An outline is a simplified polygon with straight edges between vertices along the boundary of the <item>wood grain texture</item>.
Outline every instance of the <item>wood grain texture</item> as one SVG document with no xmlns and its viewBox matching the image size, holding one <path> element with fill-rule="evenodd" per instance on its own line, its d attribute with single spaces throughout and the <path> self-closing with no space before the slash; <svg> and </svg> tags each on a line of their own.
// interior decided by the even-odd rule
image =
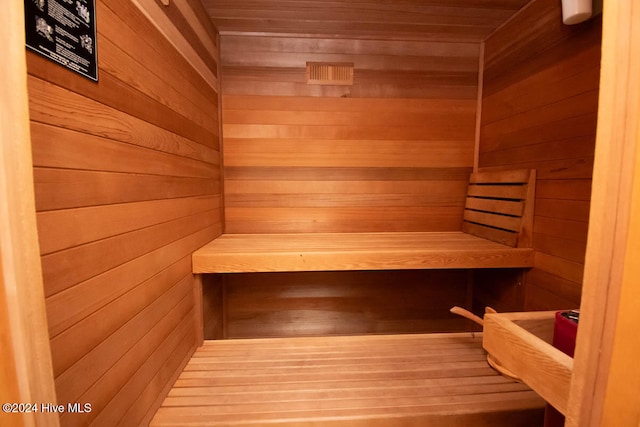
<svg viewBox="0 0 640 427">
<path fill-rule="evenodd" d="M 484 313 L 487 306 L 493 308 L 499 312 L 515 312 L 522 311 L 524 304 L 524 280 L 525 270 L 521 269 L 484 269 L 472 271 L 473 287 L 473 298 L 472 305 L 474 313 Z"/>
<path fill-rule="evenodd" d="M 92 83 L 34 55 L 29 55 L 28 72 L 36 203 L 50 341 L 58 403 L 91 402 L 91 413 L 62 415 L 62 424 L 70 426 L 93 425 L 144 424 L 197 344 L 196 320 L 200 315 L 201 292 L 191 273 L 190 253 L 222 232 L 221 183 L 217 82 L 212 86 L 132 2 L 116 0 L 98 3 L 99 26 L 100 82 Z M 185 27 L 189 4 L 183 3 L 158 25 L 175 25 L 171 32 L 183 32 L 202 62 L 217 70 L 217 45 L 200 22 L 191 31 Z"/>
<path fill-rule="evenodd" d="M 212 426 L 232 424 L 246 426 L 272 424 L 280 426 L 309 426 L 313 425 L 350 426 L 403 426 L 428 424 L 449 427 L 466 424 L 477 426 L 526 426 L 541 423 L 543 402 L 525 387 L 505 379 L 489 368 L 480 345 L 481 335 L 461 334 L 433 334 L 429 335 L 384 335 L 380 336 L 208 341 L 196 352 L 152 421 L 151 426 L 188 425 Z"/>
<path fill-rule="evenodd" d="M 257 272 L 282 271 L 371 270 L 407 269 L 495 268 L 530 267 L 532 250 L 527 248 L 512 248 L 461 232 L 451 232 L 401 233 L 305 233 L 283 234 L 225 234 L 207 244 L 193 254 L 193 273 Z"/>
<path fill-rule="evenodd" d="M 275 1 L 255 0 L 243 2 L 204 0 L 204 4 L 211 18 L 222 34 L 250 34 L 309 37 L 317 36 L 343 38 L 386 40 L 449 40 L 479 42 L 525 4 L 525 0 L 430 1 L 426 2 L 406 1 L 363 1 L 351 2 L 344 0 L 325 2 L 321 4 L 310 1 Z"/>
<path fill-rule="evenodd" d="M 442 104 L 434 100 L 377 100 L 274 97 L 227 96 L 223 99 L 225 124 L 226 210 L 227 232 L 387 231 L 453 230 L 461 211 L 466 173 L 470 172 L 473 153 L 473 102 L 449 101 Z"/>
<path fill-rule="evenodd" d="M 226 324 L 227 320 L 226 307 L 227 302 L 223 282 L 223 276 L 219 275 L 203 275 L 202 274 L 203 291 L 203 317 L 204 321 L 203 328 L 204 339 L 209 340 L 227 338 L 226 333 Z"/>
<path fill-rule="evenodd" d="M 533 221 L 536 175 L 535 170 L 514 170 L 499 172 L 476 172 L 470 176 L 463 218 L 462 231 L 503 244 L 515 247 L 531 247 L 531 232 Z"/>
<path fill-rule="evenodd" d="M 549 312 L 497 313 L 489 313 L 485 315 L 483 338 L 483 347 L 503 366 L 512 372 L 526 384 L 530 386 L 562 414 L 566 414 L 569 396 L 573 366 L 573 359 L 551 345 L 555 314 L 554 310 Z"/>
<path fill-rule="evenodd" d="M 31 403 L 38 409 L 37 403 L 44 402 L 56 403 L 56 393 L 52 369 L 51 355 L 46 328 L 46 317 L 36 224 L 29 124 L 27 73 L 25 58 L 25 23 L 24 5 L 17 1 L 4 5 L 0 21 L 0 48 L 5 59 L 0 66 L 0 97 L 2 104 L 0 111 L 0 206 L 0 345 L 2 356 L 0 371 L 0 401 L 8 403 Z M 48 413 L 37 410 L 16 412 L 4 411 L 0 414 L 0 424 L 19 427 L 28 426 L 59 427 L 58 413 Z"/>
<path fill-rule="evenodd" d="M 193 307 L 192 285 L 190 277 L 186 277 L 159 299 L 158 303 L 148 306 L 130 321 L 92 350 L 80 361 L 59 376 L 56 381 L 64 391 L 59 392 L 58 396 L 61 401 L 76 401 L 83 396 L 95 403 L 96 411 L 85 415 L 85 419 L 69 414 L 63 422 L 79 426 L 84 425 L 97 416 L 105 405 L 118 393 L 120 389 L 141 366 L 149 362 L 149 356 L 164 340 Z M 192 320 L 190 315 L 187 322 L 194 340 Z"/>
<path fill-rule="evenodd" d="M 394 209 L 393 214 L 401 214 L 401 219 L 394 219 L 384 226 L 386 233 L 327 233 L 319 213 L 328 208 L 316 208 L 308 202 L 322 201 L 334 211 L 343 213 L 342 221 L 354 220 L 365 232 L 368 225 L 368 212 L 345 207 L 354 197 L 365 200 L 371 183 L 383 189 L 393 183 L 367 181 L 351 186 L 353 195 L 341 198 L 325 193 L 342 183 L 317 182 L 313 173 L 307 170 L 298 175 L 307 179 L 296 182 L 276 181 L 278 194 L 252 197 L 261 205 L 252 208 L 249 199 L 232 199 L 245 202 L 242 208 L 227 208 L 227 212 L 234 212 L 233 220 L 227 220 L 227 227 L 240 226 L 253 215 L 270 218 L 244 228 L 256 227 L 254 233 L 226 233 L 193 254 L 193 268 L 196 273 L 246 273 L 225 277 L 226 330 L 229 337 L 244 337 L 341 333 L 417 332 L 451 330 L 459 328 L 447 319 L 446 307 L 454 305 L 472 305 L 466 275 L 448 280 L 424 280 L 398 270 L 433 269 L 514 268 L 531 266 L 529 257 L 533 249 L 515 248 L 521 227 L 521 216 L 530 210 L 524 203 L 536 178 L 529 170 L 472 174 L 469 192 L 475 195 L 465 217 L 468 231 L 474 231 L 474 221 L 514 230 L 510 232 L 487 226 L 482 229 L 509 234 L 505 239 L 478 231 L 476 236 L 458 232 L 403 232 L 396 224 L 408 220 L 417 209 L 410 206 L 412 199 L 405 198 L 403 207 Z M 348 270 L 395 270 L 392 275 L 405 282 L 404 287 L 413 295 L 428 291 L 423 300 L 439 301 L 437 309 L 425 308 L 417 323 L 410 319 L 397 320 L 387 313 L 385 304 L 353 308 L 349 299 L 325 297 L 346 285 L 338 279 L 322 280 L 323 275 L 317 274 L 316 293 L 300 301 L 279 297 L 303 285 L 298 282 L 305 275 L 264 276 L 257 287 L 251 285 L 250 272 L 275 272 L 344 271 Z M 386 295 L 392 289 L 389 285 L 379 286 L 382 275 L 359 274 L 369 276 L 367 289 L 362 291 L 362 300 Z M 490 208 L 499 213 L 497 222 L 480 218 Z M 415 182 L 415 187 L 423 190 L 430 187 L 433 197 L 441 187 Z M 258 191 L 258 184 L 269 186 L 270 182 L 244 183 L 247 189 Z M 299 222 L 306 222 L 311 233 L 296 233 Z M 305 189 L 305 196 L 291 197 L 289 191 Z M 397 309 L 410 311 L 408 302 L 401 299 Z M 437 218 L 437 207 L 428 206 L 430 213 L 429 219 Z M 263 208 L 274 201 L 283 204 L 281 208 Z M 253 177 L 260 177 L 274 168 L 254 172 Z M 498 199 L 485 203 L 487 195 L 497 195 Z M 383 299 L 389 304 L 395 297 L 393 292 Z M 459 215 L 451 226 L 460 229 Z M 432 224 L 432 231 L 446 222 L 442 221 Z M 345 174 L 345 168 L 336 168 L 335 174 Z M 233 191 L 243 187 L 229 185 L 226 189 Z M 379 216 L 375 222 L 380 225 L 386 218 Z M 356 313 L 361 310 L 369 314 L 363 318 Z M 307 195 L 314 191 L 320 191 L 313 199 Z M 455 296 L 448 294 L 454 287 L 458 291 Z M 283 177 L 287 169 L 276 169 Z M 386 195 L 375 195 L 377 202 Z M 291 212 L 291 207 L 296 207 L 298 212 Z M 264 305 L 255 301 L 268 301 Z"/>
<path fill-rule="evenodd" d="M 453 99 L 476 99 L 479 49 L 476 43 L 395 41 L 389 40 L 361 40 L 349 38 L 322 38 L 229 36 L 222 36 L 221 56 L 224 94 L 272 96 L 282 95 L 289 96 L 390 98 Z M 352 86 L 330 86 L 308 85 L 306 81 L 306 61 L 319 62 L 346 62 L 354 64 L 354 81 Z"/>
<path fill-rule="evenodd" d="M 605 2 L 603 16 L 601 96 L 598 111 L 598 127 L 593 182 L 592 208 L 584 273 L 585 277 L 581 311 L 590 314 L 580 321 L 575 357 L 575 366 L 566 425 L 571 427 L 584 426 L 637 424 L 639 417 L 638 395 L 630 392 L 638 387 L 638 364 L 633 361 L 638 355 L 638 342 L 631 328 L 637 323 L 638 311 L 634 309 L 638 287 L 638 187 L 640 166 L 639 137 L 640 98 L 636 89 L 639 83 L 640 63 L 634 54 L 640 43 L 638 5 L 629 3 Z"/>
<path fill-rule="evenodd" d="M 271 35 L 228 34 L 221 37 L 221 62 L 223 79 L 223 109 L 226 231 L 233 233 L 314 232 L 436 231 L 455 230 L 461 214 L 466 181 L 473 165 L 479 48 L 476 43 L 431 41 L 365 40 L 346 37 L 279 37 Z M 355 66 L 353 86 L 321 86 L 306 84 L 306 61 L 349 62 Z M 242 13 L 250 13 L 245 6 L 239 6 Z M 379 6 L 387 11 L 388 4 Z"/>
<path fill-rule="evenodd" d="M 199 20 L 194 19 L 192 24 L 185 22 L 184 9 L 172 7 L 167 11 L 165 5 L 154 0 L 136 0 L 131 3 L 143 13 L 175 48 L 188 62 L 190 67 L 198 72 L 207 82 L 212 87 L 219 86 L 215 73 L 217 69 L 214 58 L 217 58 L 216 43 L 211 40 L 212 35 L 199 30 Z"/>
<path fill-rule="evenodd" d="M 532 310 L 574 307 L 579 304 L 583 262 L 587 230 L 597 115 L 600 61 L 601 17 L 575 26 L 563 26 L 560 17 L 560 3 L 549 0 L 536 0 L 486 40 L 482 115 L 479 163 L 481 170 L 499 170 L 518 167 L 529 167 L 537 169 L 536 204 L 532 235 L 533 246 L 536 251 L 536 268 L 527 275 L 525 293 L 525 310 Z"/>
<path fill-rule="evenodd" d="M 466 297 L 466 272 L 461 270 L 405 270 L 397 271 L 300 272 L 292 273 L 249 273 L 224 275 L 226 336 L 230 338 L 283 337 L 322 335 L 401 333 L 418 333 L 469 330 L 466 320 L 450 314 L 448 308 L 454 305 L 464 305 Z"/>
</svg>

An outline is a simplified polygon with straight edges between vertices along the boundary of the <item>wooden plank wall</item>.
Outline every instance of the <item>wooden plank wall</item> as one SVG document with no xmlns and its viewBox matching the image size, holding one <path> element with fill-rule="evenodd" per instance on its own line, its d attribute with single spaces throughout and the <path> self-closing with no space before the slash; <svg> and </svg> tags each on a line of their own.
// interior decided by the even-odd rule
<svg viewBox="0 0 640 427">
<path fill-rule="evenodd" d="M 597 116 L 601 35 L 601 17 L 575 26 L 562 26 L 560 2 L 553 0 L 536 0 L 486 41 L 479 167 L 494 169 L 521 167 L 536 168 L 538 172 L 534 227 L 535 267 L 525 277 L 524 310 L 538 310 L 577 307 L 580 301 L 587 233 Z"/>
<path fill-rule="evenodd" d="M 226 325 L 225 336 L 229 338 L 278 337 L 320 335 L 340 335 L 374 333 L 417 333 L 465 330 L 471 325 L 448 312 L 451 306 L 465 304 L 467 272 L 463 270 L 405 270 L 365 272 L 360 271 L 338 272 L 254 273 L 227 275 L 225 279 L 226 293 Z"/>
<path fill-rule="evenodd" d="M 397 42 L 329 39 L 222 36 L 225 191 L 226 231 L 232 233 L 261 232 L 438 231 L 459 229 L 466 182 L 473 163 L 473 145 L 477 86 L 478 44 L 459 43 Z M 354 62 L 355 80 L 353 87 L 306 85 L 305 80 L 305 61 Z"/>
<path fill-rule="evenodd" d="M 479 47 L 477 43 L 340 39 L 223 35 L 221 39 L 226 233 L 425 231 L 459 230 L 467 184 L 473 161 Z M 397 332 L 447 330 L 455 323 L 447 312 L 449 302 L 466 303 L 466 275 L 454 271 L 430 275 L 400 275 L 395 282 L 382 274 L 323 274 L 270 276 L 258 287 L 254 278 L 230 276 L 225 281 L 228 336 L 270 336 L 393 331 Z M 306 61 L 352 62 L 355 66 L 353 87 L 306 85 L 305 77 Z M 418 285 L 433 287 L 428 297 L 414 299 L 409 315 L 399 320 L 398 312 Z M 391 301 L 389 310 L 370 299 L 376 292 Z M 297 289 L 306 295 L 300 299 L 287 297 Z M 440 286 L 447 286 L 440 297 L 433 295 Z M 446 300 L 439 308 L 433 301 Z"/>
<path fill-rule="evenodd" d="M 217 75 L 217 49 L 198 49 L 198 58 L 185 59 L 132 2 L 123 0 L 97 1 L 99 83 L 94 83 L 36 55 L 28 54 L 28 75 L 37 215 L 49 331 L 58 403 L 91 403 L 91 413 L 61 415 L 61 425 L 142 425 L 148 421 L 196 345 L 196 304 L 190 254 L 222 231 L 217 80 L 204 78 L 189 62 L 194 59 L 209 64 L 211 76 Z M 196 2 L 175 1 L 171 9 L 157 10 L 182 30 L 188 43 L 215 46 L 216 34 L 204 23 L 194 24 L 194 31 L 185 31 L 181 14 Z"/>
</svg>

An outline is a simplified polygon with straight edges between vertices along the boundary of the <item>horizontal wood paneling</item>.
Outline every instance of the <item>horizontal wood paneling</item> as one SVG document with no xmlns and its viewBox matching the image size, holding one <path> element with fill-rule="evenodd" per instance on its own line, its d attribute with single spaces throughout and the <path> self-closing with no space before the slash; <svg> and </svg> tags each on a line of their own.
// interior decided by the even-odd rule
<svg viewBox="0 0 640 427">
<path fill-rule="evenodd" d="M 37 216 L 39 229 L 48 229 L 47 233 L 40 233 L 40 248 L 42 255 L 130 232 L 201 212 L 218 210 L 213 216 L 219 220 L 221 215 L 220 195 L 158 200 L 108 205 L 40 212 Z"/>
<path fill-rule="evenodd" d="M 53 169 L 36 167 L 34 169 L 34 177 L 36 192 L 42 195 L 36 199 L 36 206 L 39 211 L 132 202 L 143 200 L 153 200 L 194 196 L 202 196 L 215 193 L 216 189 L 219 185 L 217 174 L 212 173 L 211 178 L 195 178 L 177 177 L 165 175 L 153 175 L 124 173 L 98 172 L 79 170 Z"/>
<path fill-rule="evenodd" d="M 458 230 L 465 191 L 473 155 L 474 101 L 445 100 L 440 106 L 439 100 L 389 99 L 327 98 L 224 95 L 225 173 L 225 207 L 227 232 L 394 231 Z"/>
<path fill-rule="evenodd" d="M 199 135 L 184 135 L 165 128 L 171 121 L 151 123 L 134 116 L 131 111 L 123 111 L 118 108 L 104 105 L 105 99 L 95 100 L 37 78 L 29 77 L 29 90 L 33 98 L 30 104 L 30 115 L 33 122 L 54 124 L 59 127 L 155 150 L 212 163 L 217 162 L 216 150 L 219 142 L 209 134 Z M 128 102 L 119 108 L 128 108 Z M 29 55 L 35 61 L 37 57 Z M 50 98 L 56 101 L 49 102 Z"/>
<path fill-rule="evenodd" d="M 134 259 L 174 242 L 181 234 L 190 234 L 214 225 L 216 211 L 206 211 L 199 214 L 185 217 L 120 235 L 104 239 L 84 245 L 47 255 L 42 257 L 43 277 L 46 283 L 45 294 L 49 296 Z"/>
<path fill-rule="evenodd" d="M 459 229 L 460 218 L 462 209 L 457 207 L 447 208 L 412 208 L 380 207 L 373 204 L 354 208 L 325 208 L 321 207 L 305 208 L 239 208 L 227 207 L 226 229 L 230 232 L 255 233 L 274 233 L 299 232 L 303 230 L 307 232 L 368 232 L 374 230 L 397 231 L 417 230 L 422 231 L 426 229 L 430 231 L 449 231 Z"/>
<path fill-rule="evenodd" d="M 229 338 L 380 333 L 401 333 L 426 331 L 463 330 L 468 326 L 463 319 L 450 314 L 447 310 L 454 305 L 465 305 L 467 272 L 460 270 L 416 270 L 410 271 L 297 273 L 255 273 L 225 275 L 224 281 L 226 300 L 226 330 Z M 402 286 L 402 291 L 398 293 L 398 286 Z"/>
<path fill-rule="evenodd" d="M 133 3 L 122 0 L 97 3 L 98 27 L 99 83 L 91 82 L 33 54 L 28 55 L 30 105 L 36 202 L 50 340 L 58 403 L 88 402 L 93 411 L 82 414 L 62 414 L 61 421 L 65 426 L 140 424 L 155 407 L 196 345 L 194 286 L 190 257 L 192 252 L 222 232 L 222 222 L 218 90 L 206 81 Z M 171 17 L 213 69 L 217 68 L 215 40 L 197 43 L 195 39 L 216 37 L 201 29 L 186 31 L 184 3 L 181 10 L 172 10 Z"/>
<path fill-rule="evenodd" d="M 283 38 L 267 34 L 226 34 L 221 37 L 226 233 L 442 231 L 460 230 L 466 188 L 473 164 L 479 45 L 466 39 L 460 42 L 400 40 L 396 37 L 371 39 L 351 38 L 338 33 L 317 37 L 290 35 Z M 255 279 L 230 275 L 225 301 L 228 336 L 249 336 L 449 330 L 467 326 L 445 312 L 452 303 L 465 305 L 467 275 L 454 273 L 434 279 L 402 273 L 403 292 L 398 292 L 392 273 L 361 275 L 265 276 L 270 285 L 260 290 Z M 323 86 L 306 84 L 306 61 L 354 62 L 354 86 Z M 336 10 L 323 3 L 323 13 L 365 7 L 371 10 L 420 7 L 377 2 L 373 5 L 340 4 Z M 362 298 L 365 313 L 353 313 L 351 298 L 322 296 L 347 290 L 347 286 L 356 286 L 354 298 Z M 281 299 L 281 293 L 309 287 L 312 281 L 315 292 L 300 300 Z M 263 13 L 238 3 L 220 7 L 237 8 L 242 14 Z M 275 4 L 265 5 L 270 15 L 288 13 Z M 414 307 L 406 295 L 422 295 L 421 303 Z M 352 22 L 349 31 L 360 32 L 364 27 Z M 274 32 L 283 23 L 271 22 Z M 392 302 L 393 309 L 385 307 L 384 299 Z M 292 12 L 298 4 L 289 3 Z M 496 13 L 507 15 L 507 9 Z"/>
<path fill-rule="evenodd" d="M 538 170 L 533 242 L 536 253 L 536 267 L 527 274 L 524 308 L 528 310 L 545 310 L 575 307 L 579 305 L 588 223 L 598 100 L 601 24 L 600 17 L 579 25 L 562 26 L 560 4 L 552 0 L 536 0 L 486 41 L 479 167 L 491 169 L 503 169 L 529 166 Z"/>
<path fill-rule="evenodd" d="M 475 99 L 477 87 L 478 57 L 479 47 L 477 43 L 424 42 L 319 38 L 229 36 L 222 37 L 221 51 L 223 87 L 224 93 L 238 95 L 285 96 L 317 96 L 365 98 L 411 98 L 444 100 L 449 99 Z M 306 85 L 306 61 L 327 62 L 349 62 L 354 64 L 354 85 L 345 87 Z"/>
<path fill-rule="evenodd" d="M 185 265 L 190 263 L 189 257 L 185 257 L 139 285 L 126 294 L 120 297 L 88 316 L 85 322 L 77 323 L 51 339 L 52 352 L 60 354 L 56 361 L 54 371 L 59 375 L 74 364 L 94 347 L 98 345 L 105 339 L 139 312 L 154 301 L 175 284 L 184 278 Z"/>
<path fill-rule="evenodd" d="M 163 307 L 166 311 L 162 318 L 158 318 L 154 324 L 148 323 L 139 326 L 149 329 L 148 333 L 142 337 L 132 334 L 137 340 L 136 344 L 125 343 L 131 347 L 118 361 L 106 358 L 95 364 L 95 368 L 90 371 L 87 376 L 91 380 L 96 379 L 94 372 L 103 373 L 103 365 L 107 363 L 114 363 L 102 376 L 98 378 L 91 388 L 83 394 L 80 400 L 99 402 L 96 406 L 96 411 L 102 410 L 111 397 L 120 395 L 120 387 L 128 381 L 144 363 L 149 363 L 154 350 L 162 344 L 166 345 L 171 344 L 165 340 L 175 329 L 175 325 L 186 324 L 187 328 L 182 327 L 181 334 L 193 337 L 193 321 L 194 311 L 185 311 L 192 302 L 190 292 L 173 307 Z M 76 426 L 81 426 L 94 417 L 88 414 L 83 417 L 76 417 L 72 414 L 67 414 L 63 422 Z M 116 413 L 111 416 L 116 416 L 121 414 Z M 87 380 L 80 382 L 86 384 Z M 190 282 L 186 286 L 191 287 Z M 124 423 L 131 421 L 127 419 Z M 191 281 L 190 277 L 187 282 Z M 110 344 L 114 344 L 113 340 Z"/>
<path fill-rule="evenodd" d="M 203 0 L 204 4 L 213 21 L 223 34 L 245 34 L 313 37 L 312 36 L 382 40 L 459 40 L 479 42 L 517 10 L 525 4 L 527 0 L 501 0 L 453 1 L 449 0 L 411 1 L 335 0 L 321 2 L 281 0 L 261 0 L 237 1 Z"/>
<path fill-rule="evenodd" d="M 181 373 L 188 360 L 183 354 L 189 354 L 194 340 L 192 324 L 193 318 L 198 313 L 192 312 L 185 316 L 178 326 L 167 337 L 148 358 L 148 362 L 132 375 L 116 396 L 138 395 L 138 397 L 132 405 L 124 399 L 113 398 L 105 407 L 94 422 L 100 425 L 113 425 L 119 420 L 127 420 L 120 424 L 133 423 L 140 425 L 146 425 L 144 420 L 152 417 L 155 412 L 160 400 L 168 391 L 167 386 L 173 385 L 177 373 Z"/>
<path fill-rule="evenodd" d="M 367 167 L 376 168 L 381 175 L 387 171 L 379 168 L 408 168 L 434 168 L 445 167 L 470 169 L 469 163 L 472 153 L 468 141 L 455 140 L 451 141 L 430 141 L 418 140 L 408 141 L 395 139 L 383 140 L 342 140 L 288 139 L 226 139 L 225 158 L 229 158 L 229 166 L 281 167 L 286 166 L 303 167 L 308 166 L 323 167 Z"/>
<path fill-rule="evenodd" d="M 76 285 L 71 288 L 50 296 L 47 300 L 47 308 L 49 331 L 52 337 L 62 332 L 117 298 L 125 294 L 138 285 L 151 278 L 167 267 L 198 249 L 220 233 L 220 227 L 209 227 L 149 253 Z"/>
</svg>

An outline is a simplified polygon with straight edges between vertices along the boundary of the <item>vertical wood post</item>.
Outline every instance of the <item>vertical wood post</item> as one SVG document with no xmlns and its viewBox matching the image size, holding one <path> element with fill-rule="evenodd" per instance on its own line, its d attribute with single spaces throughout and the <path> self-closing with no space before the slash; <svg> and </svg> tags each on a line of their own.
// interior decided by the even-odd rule
<svg viewBox="0 0 640 427">
<path fill-rule="evenodd" d="M 23 2 L 9 1 L 4 3 L 0 17 L 0 43 L 3 59 L 0 63 L 0 97 L 2 104 L 0 112 L 0 333 L 2 356 L 0 375 L 0 403 L 8 402 L 29 404 L 56 403 L 56 399 L 49 341 L 36 222 L 29 121 Z M 38 411 L 20 414 L 0 412 L 0 426 L 59 426 L 58 414 L 44 413 L 38 407 Z"/>
</svg>

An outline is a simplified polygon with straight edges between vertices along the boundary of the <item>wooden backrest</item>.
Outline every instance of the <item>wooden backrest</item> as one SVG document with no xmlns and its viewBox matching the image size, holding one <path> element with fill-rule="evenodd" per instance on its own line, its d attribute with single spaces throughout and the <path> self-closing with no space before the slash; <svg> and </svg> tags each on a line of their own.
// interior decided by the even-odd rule
<svg viewBox="0 0 640 427">
<path fill-rule="evenodd" d="M 513 247 L 532 247 L 533 210 L 535 194 L 536 171 L 527 169 L 525 170 L 513 170 L 493 172 L 480 172 L 471 174 L 469 184 L 463 218 L 462 230 L 467 233 Z"/>
</svg>

